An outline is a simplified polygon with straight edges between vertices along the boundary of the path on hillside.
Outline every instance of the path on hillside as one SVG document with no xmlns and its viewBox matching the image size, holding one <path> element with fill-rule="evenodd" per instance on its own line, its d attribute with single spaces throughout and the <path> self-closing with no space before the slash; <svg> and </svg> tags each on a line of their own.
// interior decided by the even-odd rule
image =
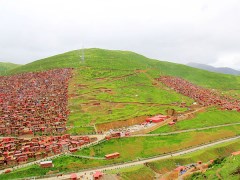
<svg viewBox="0 0 240 180">
<path fill-rule="evenodd" d="M 117 169 L 123 168 L 131 166 L 141 165 L 145 163 L 151 162 L 164 159 L 182 155 L 197 151 L 197 150 L 201 150 L 206 148 L 209 147 L 223 143 L 228 142 L 235 140 L 240 139 L 240 136 L 235 136 L 237 137 L 234 137 L 218 141 L 200 146 L 193 148 L 185 150 L 180 151 L 175 153 L 165 155 L 157 156 L 159 157 L 154 157 L 138 161 L 125 163 L 120 164 L 116 165 L 111 165 L 103 167 L 98 168 L 94 168 L 86 170 L 83 170 L 76 173 L 78 177 L 84 174 L 89 174 L 96 171 L 103 171 Z M 56 177 L 44 178 L 42 179 L 49 180 L 61 179 L 61 180 L 70 178 L 70 174 L 65 174 L 67 175 L 63 175 L 60 177 Z"/>
<path fill-rule="evenodd" d="M 197 128 L 191 129 L 183 130 L 172 132 L 164 133 L 148 134 L 141 134 L 133 135 L 130 137 L 136 137 L 151 136 L 163 136 L 175 134 L 179 134 L 182 133 L 195 131 L 200 130 L 214 129 L 215 128 L 224 127 L 236 125 L 240 125 L 240 121 L 239 123 L 224 124 L 222 125 L 210 126 L 201 128 Z"/>
</svg>

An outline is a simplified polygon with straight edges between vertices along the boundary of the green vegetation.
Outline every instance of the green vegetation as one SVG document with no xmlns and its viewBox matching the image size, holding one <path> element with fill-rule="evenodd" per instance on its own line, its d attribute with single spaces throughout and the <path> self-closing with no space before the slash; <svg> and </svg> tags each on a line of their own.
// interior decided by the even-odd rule
<svg viewBox="0 0 240 180">
<path fill-rule="evenodd" d="M 163 174 L 176 168 L 176 165 L 184 165 L 188 164 L 195 163 L 198 161 L 208 162 L 209 160 L 216 159 L 221 159 L 225 157 L 225 156 L 229 156 L 232 152 L 239 150 L 240 146 L 240 141 L 236 139 L 236 141 L 229 142 L 218 145 L 202 150 L 198 151 L 185 155 L 170 158 L 152 162 L 148 163 L 147 164 L 148 167 L 142 165 L 111 171 L 107 172 L 107 174 L 115 174 L 119 173 L 121 177 L 124 177 L 125 172 L 132 172 L 128 174 L 141 174 L 142 176 L 142 169 L 140 169 L 144 167 L 146 168 L 153 172 L 158 172 L 159 174 Z M 236 170 L 237 164 L 239 167 L 239 159 L 240 155 L 234 161 L 233 166 L 230 168 L 226 167 L 224 171 L 228 171 L 228 175 L 232 176 Z M 205 174 L 206 174 L 208 178 L 206 179 L 214 179 L 213 176 L 209 176 L 208 174 L 212 174 L 216 173 L 216 169 L 214 166 L 213 172 L 210 168 Z M 198 176 L 194 176 L 200 179 L 204 175 L 200 173 Z M 225 165 L 231 165 L 230 163 L 228 164 L 225 163 Z M 191 179 L 195 179 L 192 177 L 188 178 Z M 229 159 L 235 159 L 230 157 L 229 157 Z M 129 176 L 129 179 L 131 179 L 131 176 Z M 221 176 L 224 177 L 228 177 L 226 176 Z M 222 178 L 225 179 L 229 179 L 227 178 Z M 236 178 L 237 174 L 235 174 Z M 232 169 L 234 170 L 229 170 Z M 220 173 L 221 175 L 221 170 Z"/>
<path fill-rule="evenodd" d="M 20 65 L 11 63 L 4 62 L 0 62 L 0 75 L 4 75 L 7 74 L 8 71 L 18 67 L 22 65 Z"/>
<path fill-rule="evenodd" d="M 10 179 L 23 178 L 37 176 L 42 176 L 51 171 L 55 171 L 55 173 L 63 173 L 76 171 L 85 168 L 97 167 L 99 166 L 117 163 L 122 161 L 118 159 L 108 160 L 93 160 L 66 156 L 64 156 L 53 159 L 54 168 L 41 168 L 37 165 L 32 165 L 25 168 L 21 168 L 12 172 L 8 174 L 4 174 L 0 175 L 0 179 Z M 177 164 L 183 165 L 199 161 L 200 160 L 206 162 L 212 159 L 216 159 L 218 157 L 222 157 L 230 155 L 234 151 L 239 150 L 240 146 L 240 140 L 225 143 L 199 151 L 185 155 L 148 163 L 148 166 L 152 169 L 157 172 L 162 173 L 169 171 L 175 168 Z M 143 167 L 136 168 L 132 167 L 124 170 L 119 173 L 123 172 L 123 177 L 131 178 L 132 174 L 135 178 L 135 175 L 142 171 L 141 168 Z M 107 173 L 116 173 L 111 171 Z M 146 174 L 152 174 L 149 172 L 145 173 Z M 129 149 L 129 146 L 125 147 Z M 147 171 L 150 169 L 146 170 Z"/>
<path fill-rule="evenodd" d="M 85 62 L 80 62 L 80 56 L 81 52 L 77 50 L 42 59 L 22 66 L 4 63 L 0 63 L 0 75 L 8 75 L 29 72 L 41 71 L 58 68 L 74 68 L 73 73 L 73 77 L 69 84 L 69 93 L 68 106 L 71 112 L 67 124 L 69 134 L 91 134 L 95 131 L 94 126 L 104 123 L 108 123 L 130 119 L 138 117 L 155 115 L 160 113 L 165 114 L 167 109 L 174 109 L 181 113 L 188 109 L 179 107 L 181 102 L 186 102 L 188 106 L 192 104 L 193 100 L 178 93 L 160 83 L 153 80 L 162 75 L 168 75 L 181 77 L 196 84 L 207 88 L 216 89 L 221 93 L 240 99 L 240 76 L 235 76 L 215 73 L 197 69 L 178 64 L 150 59 L 138 54 L 127 51 L 114 51 L 99 49 L 85 49 Z M 92 160 L 65 156 L 59 157 L 53 160 L 54 168 L 42 169 L 37 165 L 33 165 L 28 167 L 19 169 L 11 173 L 0 175 L 0 179 L 10 179 L 44 175 L 51 171 L 68 172 L 75 171 L 86 168 L 125 162 L 167 153 L 232 136 L 239 135 L 240 125 L 231 126 L 164 136 L 142 137 L 133 137 L 118 139 L 113 139 L 92 147 L 78 151 L 76 154 L 91 156 L 102 157 L 106 154 L 112 153 L 117 151 L 121 154 L 120 158 L 108 161 L 104 160 Z M 221 156 L 228 155 L 233 151 L 240 147 L 240 142 L 238 141 L 182 156 L 156 162 L 148 163 L 149 167 L 144 166 L 136 167 L 126 170 L 121 170 L 121 177 L 124 179 L 139 179 L 139 171 L 142 179 L 151 179 L 154 175 L 153 170 L 161 173 L 176 167 L 176 163 L 182 165 L 194 162 L 198 160 L 207 161 Z M 199 114 L 194 119 L 178 122 L 174 127 L 164 126 L 151 133 L 171 132 L 180 130 L 204 127 L 230 123 L 240 122 L 240 117 L 238 112 L 232 111 L 221 111 L 211 107 L 207 111 Z M 228 177 L 229 173 L 234 173 L 239 162 L 228 159 L 214 167 L 213 170 L 221 168 L 219 172 L 222 177 Z M 211 171 L 207 171 L 205 175 L 211 178 L 216 178 Z M 231 168 L 226 165 L 230 162 L 234 164 Z"/>
<path fill-rule="evenodd" d="M 109 69 L 100 71 L 95 68 L 89 67 L 87 68 L 81 68 L 75 69 L 73 73 L 74 75 L 69 85 L 69 107 L 71 111 L 68 122 L 68 126 L 74 126 L 81 127 L 81 131 L 76 129 L 68 131 L 72 134 L 80 134 L 80 132 L 84 132 L 84 128 L 86 129 L 85 133 L 90 133 L 89 128 L 96 124 L 125 120 L 146 115 L 165 114 L 166 109 L 173 109 L 182 112 L 188 109 L 186 108 L 180 108 L 179 104 L 183 101 L 190 105 L 193 101 L 189 98 L 175 92 L 169 89 L 163 89 L 160 87 L 152 85 L 152 79 L 148 77 L 147 72 L 133 72 Z M 100 103 L 98 106 L 94 105 L 94 101 Z M 178 103 L 172 106 L 172 102 Z"/>
<path fill-rule="evenodd" d="M 116 159 L 117 162 L 126 161 L 132 160 L 140 158 L 145 158 L 166 153 L 172 152 L 201 144 L 210 142 L 211 141 L 215 141 L 222 138 L 231 137 L 237 135 L 239 135 L 240 125 L 234 125 L 236 126 L 224 127 L 207 130 L 191 132 L 164 136 L 140 137 L 132 137 L 126 138 L 114 139 L 107 141 L 95 146 L 81 150 L 75 153 L 76 154 L 89 156 L 104 157 L 104 155 L 112 153 L 117 151 L 121 154 L 120 158 Z"/>
<path fill-rule="evenodd" d="M 122 179 L 127 180 L 137 179 L 139 180 L 154 179 L 155 175 L 155 173 L 149 168 L 145 166 L 143 166 L 143 167 L 137 170 L 127 171 L 120 173 Z"/>
<path fill-rule="evenodd" d="M 226 124 L 232 123 L 236 123 L 240 122 L 240 117 L 239 112 L 233 111 L 224 111 L 218 110 L 214 108 L 208 108 L 206 112 L 200 113 L 194 118 L 193 119 L 181 121 L 176 123 L 177 124 L 171 127 L 169 126 L 164 126 L 150 133 L 153 133 L 151 134 L 159 133 L 172 132 L 182 130 L 198 128 L 206 127 L 211 126 Z"/>
<path fill-rule="evenodd" d="M 192 153 L 185 155 L 174 157 L 167 159 L 162 160 L 148 163 L 149 166 L 155 171 L 159 173 L 165 173 L 172 170 L 176 168 L 176 164 L 179 165 L 184 165 L 194 163 L 198 161 L 208 162 L 209 161 L 213 159 L 221 158 L 227 156 L 229 156 L 232 152 L 237 151 L 239 150 L 240 146 L 240 141 L 238 140 L 230 142 L 229 142 L 218 145 L 202 150 Z"/>
<path fill-rule="evenodd" d="M 230 157 L 219 159 L 217 160 L 221 160 L 219 162 L 213 161 L 215 162 L 211 168 L 209 169 L 204 173 L 196 173 L 189 177 L 188 179 L 199 179 L 197 180 L 206 179 L 219 179 L 238 180 L 240 175 L 240 156 L 235 156 L 237 157 Z"/>
<path fill-rule="evenodd" d="M 57 68 L 74 68 L 73 77 L 69 86 L 69 106 L 71 113 L 69 117 L 68 126 L 77 126 L 77 128 L 68 130 L 70 134 L 94 133 L 93 126 L 97 124 L 106 123 L 125 120 L 146 115 L 165 114 L 166 109 L 172 108 L 183 113 L 187 108 L 179 108 L 179 102 L 186 102 L 189 106 L 193 100 L 178 93 L 160 83 L 156 83 L 154 79 L 162 75 L 166 75 L 179 76 L 199 85 L 209 88 L 214 88 L 227 94 L 234 91 L 234 97 L 238 98 L 240 88 L 240 77 L 236 76 L 220 74 L 197 69 L 183 65 L 150 59 L 130 51 L 122 51 L 98 49 L 94 48 L 92 49 L 85 49 L 85 62 L 81 62 L 80 58 L 81 50 L 76 50 L 39 60 L 7 71 L 7 75 L 33 71 L 40 71 Z M 97 106 L 93 105 L 96 102 L 101 104 Z"/>
<path fill-rule="evenodd" d="M 144 180 L 149 179 L 153 179 L 155 175 L 155 173 L 149 168 L 143 165 L 135 165 L 137 166 L 133 166 L 119 169 L 106 171 L 105 173 L 110 174 L 118 174 L 120 178 L 120 179 L 127 180 L 137 179 L 139 180 L 143 179 Z M 141 176 L 139 176 L 139 172 L 141 172 Z"/>
<path fill-rule="evenodd" d="M 85 63 L 81 63 L 79 54 L 82 53 L 78 50 L 68 52 L 36 61 L 9 71 L 8 74 L 13 74 L 32 71 L 39 71 L 56 68 L 61 68 L 68 67 L 72 68 L 83 67 L 90 67 L 95 68 L 100 70 L 107 69 L 129 70 L 144 69 L 149 69 L 151 77 L 157 77 L 164 74 L 169 75 L 181 77 L 186 79 L 194 83 L 205 87 L 226 90 L 238 89 L 235 87 L 240 87 L 240 76 L 235 76 L 222 74 L 210 72 L 178 64 L 167 62 L 149 59 L 141 55 L 129 51 L 105 50 L 92 48 L 94 49 L 85 49 Z"/>
</svg>

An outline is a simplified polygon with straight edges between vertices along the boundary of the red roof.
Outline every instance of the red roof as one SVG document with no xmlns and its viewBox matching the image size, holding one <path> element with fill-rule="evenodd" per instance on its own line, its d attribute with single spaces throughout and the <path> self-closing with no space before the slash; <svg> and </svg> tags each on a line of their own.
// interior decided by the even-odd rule
<svg viewBox="0 0 240 180">
<path fill-rule="evenodd" d="M 120 155 L 120 153 L 116 152 L 114 153 L 105 155 L 105 157 L 108 157 Z"/>
<path fill-rule="evenodd" d="M 174 123 L 176 122 L 170 122 L 167 124 L 172 125 L 176 124 Z"/>
<path fill-rule="evenodd" d="M 240 155 L 240 151 L 236 151 L 238 152 L 233 152 L 232 155 L 237 156 L 235 155 Z"/>
<path fill-rule="evenodd" d="M 73 173 L 70 175 L 71 180 L 72 179 L 77 179 L 77 174 Z"/>
<path fill-rule="evenodd" d="M 98 178 L 102 176 L 103 175 L 102 172 L 98 171 L 96 171 L 93 176 L 94 178 Z"/>
<path fill-rule="evenodd" d="M 185 169 L 185 166 L 180 166 L 176 168 L 175 171 L 180 171 Z"/>
<path fill-rule="evenodd" d="M 150 117 L 146 119 L 147 122 L 152 121 L 163 121 L 168 118 L 168 116 L 162 115 L 155 115 L 157 116 Z"/>
</svg>

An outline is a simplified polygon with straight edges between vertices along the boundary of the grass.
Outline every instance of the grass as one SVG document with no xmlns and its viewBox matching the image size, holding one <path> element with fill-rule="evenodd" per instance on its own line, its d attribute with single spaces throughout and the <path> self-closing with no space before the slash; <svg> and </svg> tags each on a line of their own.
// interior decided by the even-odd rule
<svg viewBox="0 0 240 180">
<path fill-rule="evenodd" d="M 117 175 L 121 178 L 120 179 L 128 180 L 137 179 L 153 179 L 155 175 L 155 173 L 149 168 L 143 165 L 134 165 L 136 166 L 132 166 L 124 168 L 111 170 L 105 171 L 106 174 L 119 174 Z M 139 176 L 139 172 L 141 172 L 141 176 Z"/>
<path fill-rule="evenodd" d="M 100 157 L 104 157 L 104 155 L 112 153 L 117 151 L 121 154 L 120 158 L 116 159 L 117 162 L 133 160 L 140 158 L 145 158 L 166 153 L 171 152 L 205 143 L 212 141 L 215 141 L 222 138 L 234 136 L 239 134 L 240 125 L 236 125 L 236 126 L 216 128 L 216 129 L 207 130 L 191 132 L 164 136 L 140 137 L 133 137 L 117 139 L 113 139 L 92 147 L 78 151 L 76 154 L 83 155 Z"/>
<path fill-rule="evenodd" d="M 90 134 L 94 134 L 95 132 L 94 127 L 74 127 L 67 130 L 68 135 L 69 134 L 74 135 L 78 135 L 85 134 L 83 135 Z"/>
<path fill-rule="evenodd" d="M 154 179 L 155 175 L 155 173 L 149 168 L 145 166 L 141 167 L 141 168 L 137 170 L 127 171 L 120 173 L 121 179 L 126 180 L 130 180 L 135 179 L 139 180 Z"/>
<path fill-rule="evenodd" d="M 162 75 L 166 75 L 179 76 L 199 85 L 209 88 L 214 88 L 227 93 L 234 90 L 234 93 L 239 94 L 240 86 L 240 77 L 236 76 L 220 74 L 197 69 L 183 65 L 173 63 L 150 59 L 141 55 L 128 51 L 124 51 L 108 50 L 92 48 L 93 49 L 85 49 L 85 62 L 80 62 L 79 56 L 82 52 L 78 50 L 68 52 L 36 61 L 7 71 L 7 75 L 33 71 L 40 71 L 57 68 L 75 68 L 73 77 L 69 85 L 69 107 L 71 111 L 69 118 L 68 125 L 72 126 L 80 126 L 80 128 L 68 131 L 72 134 L 91 133 L 93 129 L 94 124 L 106 123 L 116 121 L 124 120 L 148 114 L 156 114 L 161 113 L 165 114 L 165 109 L 172 108 L 182 111 L 186 110 L 178 107 L 178 105 L 172 105 L 173 102 L 186 102 L 189 106 L 194 100 L 177 93 L 161 84 L 157 85 L 153 85 L 154 79 Z M 102 103 L 99 107 L 93 106 L 90 102 L 95 101 Z M 103 88 L 111 90 L 111 92 L 104 92 Z M 151 106 L 153 103 L 165 106 Z"/>
<path fill-rule="evenodd" d="M 236 141 L 229 142 L 217 145 L 213 147 L 206 148 L 206 149 L 194 152 L 189 154 L 162 160 L 148 163 L 149 166 L 155 171 L 162 174 L 172 170 L 176 168 L 177 165 L 184 165 L 194 163 L 198 161 L 208 162 L 210 160 L 223 157 L 228 156 L 233 152 L 239 150 L 240 146 L 240 141 L 236 139 Z"/>
<path fill-rule="evenodd" d="M 174 76 L 178 76 L 186 79 L 194 83 L 205 87 L 226 90 L 240 89 L 235 87 L 240 87 L 240 77 L 238 76 L 228 75 L 210 72 L 203 70 L 198 69 L 183 65 L 162 61 L 150 59 L 141 55 L 128 51 L 108 50 L 92 48 L 93 49 L 85 49 L 85 63 L 81 63 L 79 59 L 80 50 L 76 50 L 39 60 L 22 66 L 9 71 L 8 70 L 8 74 L 13 74 L 25 72 L 35 71 L 39 71 L 56 68 L 62 68 L 69 67 L 73 68 L 82 67 L 92 67 L 100 70 L 105 69 L 131 70 L 142 69 L 150 69 L 150 75 L 153 77 L 157 77 L 161 74 L 165 74 Z"/>
<path fill-rule="evenodd" d="M 4 62 L 0 62 L 0 75 L 4 75 L 7 74 L 8 71 L 18 67 L 22 65 L 17 64 Z"/>
<path fill-rule="evenodd" d="M 41 176 L 45 175 L 48 171 L 55 171 L 63 173 L 72 172 L 87 168 L 97 167 L 99 166 L 108 165 L 126 161 L 122 158 L 111 160 L 94 160 L 72 157 L 67 156 L 64 156 L 53 159 L 54 168 L 41 169 L 38 165 L 34 165 L 16 170 L 8 174 L 4 174 L 0 175 L 0 179 L 10 179 L 23 178 L 37 176 Z M 205 162 L 215 158 L 229 155 L 231 152 L 239 150 L 240 146 L 240 140 L 222 144 L 189 154 L 185 155 L 162 160 L 154 162 L 148 163 L 149 167 L 155 171 L 161 173 L 174 169 L 177 163 L 182 165 L 192 163 L 201 160 Z M 170 141 L 170 149 L 174 143 L 179 143 L 182 141 L 178 139 L 173 140 L 169 135 L 166 139 L 161 139 L 163 138 L 151 140 L 147 138 L 148 139 L 140 139 L 135 138 L 117 139 L 113 141 L 106 142 L 115 145 L 114 151 L 122 151 L 116 143 L 122 143 L 122 148 L 128 149 L 127 153 L 121 153 L 121 156 L 128 156 L 125 154 L 130 154 L 134 151 L 144 150 L 143 148 L 139 148 L 140 146 L 136 143 L 144 141 L 145 146 L 148 141 L 154 149 L 157 146 L 161 148 L 163 146 L 167 147 Z M 123 175 L 125 171 L 128 174 L 126 176 L 130 178 L 133 175 L 135 178 L 140 171 L 132 167 L 134 169 L 127 170 L 123 170 Z M 94 147 L 94 149 L 102 149 L 106 146 L 100 143 L 98 146 Z M 136 153 L 140 156 L 145 152 L 139 153 L 135 152 L 132 159 L 136 158 Z M 201 139 L 203 139 L 210 136 L 209 132 L 203 132 L 207 135 Z M 184 137 L 186 140 L 189 134 L 185 133 Z M 147 152 L 151 150 L 151 146 L 148 146 Z M 196 133 L 194 137 L 199 136 L 200 135 Z M 130 143 L 124 143 L 124 141 L 128 141 Z M 218 133 L 224 133 L 223 131 Z M 183 138 L 181 135 L 180 139 Z M 116 173 L 114 172 L 108 172 L 111 173 Z M 100 153 L 102 150 L 99 150 Z M 194 139 L 191 140 L 194 141 Z M 127 172 L 132 172 L 128 173 Z"/>
<path fill-rule="evenodd" d="M 240 175 L 240 156 L 232 157 L 231 156 L 223 159 L 223 161 L 218 164 L 215 164 L 209 169 L 204 173 L 196 173 L 187 178 L 190 180 L 191 179 L 195 180 L 196 179 L 200 180 L 203 179 L 219 179 L 217 175 L 217 174 L 223 179 L 234 180 L 238 180 Z"/>
<path fill-rule="evenodd" d="M 198 128 L 206 127 L 232 123 L 236 123 L 240 122 L 240 116 L 239 112 L 233 111 L 224 111 L 218 110 L 214 108 L 210 108 L 205 112 L 199 113 L 195 118 L 188 120 L 181 121 L 176 123 L 177 124 L 171 127 L 169 126 L 164 126 L 159 128 L 151 133 L 153 134 L 157 133 L 161 133 L 172 132 L 182 130 Z"/>
<path fill-rule="evenodd" d="M 194 101 L 189 98 L 168 89 L 162 89 L 152 85 L 152 80 L 144 73 L 132 71 L 113 70 L 109 69 L 99 71 L 98 69 L 91 67 L 86 68 L 81 68 L 75 69 L 73 73 L 74 75 L 69 85 L 69 109 L 72 110 L 67 123 L 71 126 L 79 126 L 86 127 L 86 134 L 88 129 L 92 127 L 94 124 L 98 124 L 111 122 L 125 120 L 146 115 L 165 114 L 166 109 L 173 109 L 182 112 L 188 109 L 182 108 L 176 105 L 172 105 L 172 102 L 177 102 L 179 103 L 183 101 L 189 105 Z M 76 131 L 70 130 L 70 134 L 80 134 L 80 131 Z M 94 106 L 92 101 L 100 102 L 100 106 Z M 104 89 L 112 90 L 109 92 L 105 92 Z"/>
<path fill-rule="evenodd" d="M 142 176 L 142 169 L 143 167 L 147 168 L 153 172 L 156 172 L 160 174 L 163 174 L 172 170 L 176 168 L 177 165 L 184 165 L 188 164 L 195 163 L 198 161 L 208 162 L 210 160 L 220 158 L 227 156 L 229 156 L 231 153 L 240 149 L 240 143 L 239 139 L 234 141 L 221 144 L 191 153 L 188 154 L 161 160 L 147 163 L 147 167 L 143 165 L 134 166 L 126 168 L 107 172 L 109 174 L 115 174 L 119 173 L 121 175 L 130 172 L 135 175 L 135 174 L 139 176 L 140 173 Z M 228 157 L 229 161 L 228 160 L 222 165 L 220 166 L 224 166 L 220 172 L 221 176 L 225 179 L 230 175 L 231 178 L 231 172 L 235 172 L 240 163 L 239 162 L 240 155 L 234 159 L 230 157 Z M 216 174 L 216 170 L 220 167 L 217 166 L 212 169 L 209 169 L 205 174 L 208 178 L 206 179 L 213 179 L 217 177 L 215 177 L 211 176 Z M 200 176 L 191 177 L 188 179 L 204 179 L 202 174 L 198 175 Z M 131 175 L 130 174 L 129 179 L 133 179 Z"/>
</svg>

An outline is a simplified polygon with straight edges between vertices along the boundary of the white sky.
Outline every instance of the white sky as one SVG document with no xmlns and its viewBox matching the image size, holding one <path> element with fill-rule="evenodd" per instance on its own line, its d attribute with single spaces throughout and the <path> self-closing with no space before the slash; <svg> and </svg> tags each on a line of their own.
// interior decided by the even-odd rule
<svg viewBox="0 0 240 180">
<path fill-rule="evenodd" d="M 52 55 L 58 54 L 63 52 L 81 48 L 84 43 L 84 47 L 95 47 L 109 49 L 117 49 L 134 51 L 148 57 L 180 63 L 196 62 L 218 66 L 227 66 L 240 70 L 240 0 L 84 0 L 0 0 L 0 61 L 5 61 L 23 64 Z"/>
</svg>

